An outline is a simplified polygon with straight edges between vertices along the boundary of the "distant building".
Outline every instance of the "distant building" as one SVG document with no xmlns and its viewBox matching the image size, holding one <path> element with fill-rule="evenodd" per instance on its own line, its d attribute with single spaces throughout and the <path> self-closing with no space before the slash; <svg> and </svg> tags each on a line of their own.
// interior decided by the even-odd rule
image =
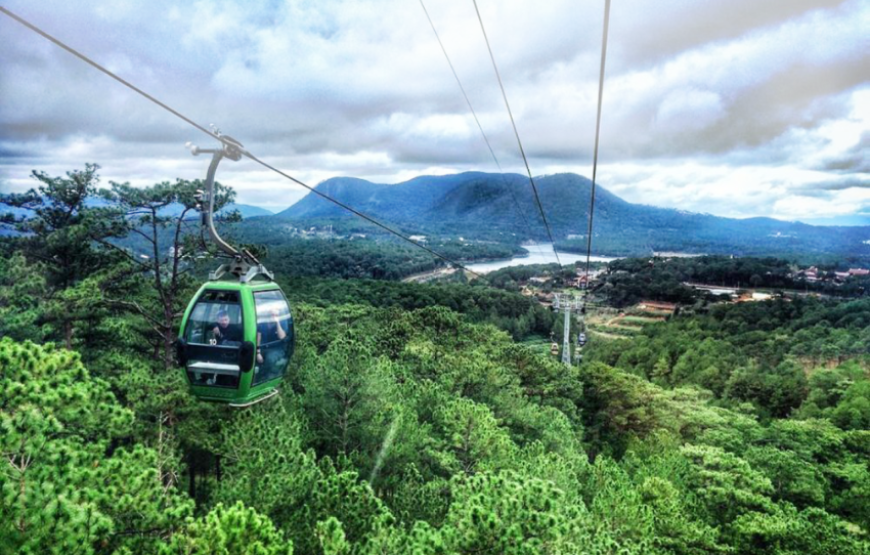
<svg viewBox="0 0 870 555">
<path fill-rule="evenodd" d="M 847 273 L 851 276 L 865 276 L 870 275 L 870 270 L 861 268 L 857 268 L 853 269 L 851 267 Z"/>
<path fill-rule="evenodd" d="M 420 235 L 410 235 L 409 238 L 414 241 L 419 242 L 426 242 L 427 239 L 426 236 Z"/>
<path fill-rule="evenodd" d="M 763 301 L 768 300 L 773 298 L 773 295 L 767 293 L 753 292 L 745 292 L 735 299 L 735 302 L 741 303 L 746 302 L 752 302 Z"/>
<path fill-rule="evenodd" d="M 672 313 L 677 309 L 677 305 L 673 303 L 654 301 L 645 300 L 640 302 L 637 306 L 638 309 L 646 311 L 666 311 Z"/>
<path fill-rule="evenodd" d="M 605 269 L 591 269 L 588 274 L 590 280 L 595 279 L 599 276 L 604 273 Z M 585 277 L 586 273 L 585 268 L 579 268 L 579 267 L 575 270 L 576 275 Z"/>
</svg>

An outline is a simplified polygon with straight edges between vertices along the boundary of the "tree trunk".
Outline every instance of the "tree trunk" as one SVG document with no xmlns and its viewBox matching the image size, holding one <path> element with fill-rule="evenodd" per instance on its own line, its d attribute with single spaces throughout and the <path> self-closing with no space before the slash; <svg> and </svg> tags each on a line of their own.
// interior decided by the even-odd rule
<svg viewBox="0 0 870 555">
<path fill-rule="evenodd" d="M 164 369 L 167 370 L 171 369 L 175 365 L 174 340 L 174 335 L 170 330 L 163 333 L 163 357 Z"/>
<path fill-rule="evenodd" d="M 71 319 L 64 322 L 64 330 L 65 346 L 67 350 L 72 350 L 73 326 Z"/>
<path fill-rule="evenodd" d="M 188 454 L 188 472 L 189 480 L 188 487 L 189 497 L 195 501 L 196 499 L 196 470 L 194 466 L 194 459 L 193 454 Z"/>
<path fill-rule="evenodd" d="M 164 350 L 163 357 L 164 367 L 167 371 L 175 365 L 174 346 L 175 338 L 175 322 L 173 316 L 173 312 L 172 308 L 173 302 L 172 296 L 167 296 L 164 304 L 163 325 L 163 342 Z"/>
</svg>

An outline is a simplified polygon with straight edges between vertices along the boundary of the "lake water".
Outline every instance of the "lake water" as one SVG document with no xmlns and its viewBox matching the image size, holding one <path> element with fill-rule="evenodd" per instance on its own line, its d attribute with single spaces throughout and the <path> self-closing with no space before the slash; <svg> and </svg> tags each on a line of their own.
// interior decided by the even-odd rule
<svg viewBox="0 0 870 555">
<path fill-rule="evenodd" d="M 549 243 L 536 243 L 522 246 L 529 252 L 528 256 L 516 256 L 510 259 L 470 264 L 465 265 L 468 269 L 481 274 L 512 266 L 556 263 L 554 247 Z M 585 254 L 579 254 L 559 252 L 559 258 L 563 266 L 567 266 L 575 262 L 587 260 Z M 605 257 L 592 255 L 590 260 L 597 262 L 609 262 L 618 258 L 614 257 Z"/>
</svg>

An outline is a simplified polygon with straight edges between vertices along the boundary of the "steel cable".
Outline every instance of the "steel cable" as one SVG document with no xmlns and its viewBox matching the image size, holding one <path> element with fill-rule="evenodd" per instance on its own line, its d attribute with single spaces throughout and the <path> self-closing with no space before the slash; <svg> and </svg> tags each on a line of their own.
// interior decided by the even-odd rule
<svg viewBox="0 0 870 555">
<path fill-rule="evenodd" d="M 4 14 L 105 74 L 127 87 L 199 130 L 213 138 L 225 144 L 238 147 L 236 142 L 227 140 L 209 130 L 117 75 L 78 51 L 62 42 L 4 7 L 0 6 L 0 13 Z M 477 277 L 483 277 L 459 263 L 408 237 L 387 225 L 335 199 L 261 160 L 246 150 L 242 150 L 242 154 L 264 167 L 290 180 L 322 198 L 329 201 L 363 219 L 446 262 Z"/>
<path fill-rule="evenodd" d="M 553 250 L 560 267 L 562 266 L 557 253 L 555 243 L 550 226 L 546 218 L 540 199 L 520 137 L 508 100 L 492 49 L 490 45 L 476 0 L 472 0 L 474 5 L 475 9 L 489 54 L 498 82 L 502 95 L 519 148 L 522 157 L 527 171 L 529 180 L 534 194 L 534 198 L 550 241 L 553 247 Z"/>
</svg>

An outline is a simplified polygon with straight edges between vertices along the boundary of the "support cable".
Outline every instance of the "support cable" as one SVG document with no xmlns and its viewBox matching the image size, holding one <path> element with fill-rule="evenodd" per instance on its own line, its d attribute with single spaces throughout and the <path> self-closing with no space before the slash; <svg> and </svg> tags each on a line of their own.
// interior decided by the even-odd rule
<svg viewBox="0 0 870 555">
<path fill-rule="evenodd" d="M 134 85 L 115 74 L 101 65 L 10 11 L 4 7 L 0 6 L 0 13 L 4 14 L 105 74 L 132 90 L 199 130 L 224 144 L 239 145 L 234 141 L 230 141 L 200 125 Z M 416 241 L 387 225 L 314 188 L 261 160 L 246 150 L 242 150 L 243 155 L 264 167 L 290 180 L 322 198 L 329 201 L 359 217 L 448 263 L 477 277 L 482 277 L 480 274 Z"/>
<path fill-rule="evenodd" d="M 475 9 L 491 60 L 511 123 L 528 175 L 529 180 L 534 194 L 534 198 L 536 203 L 553 249 L 557 262 L 562 266 L 557 252 L 555 243 L 550 226 L 546 218 L 525 152 L 521 142 L 520 136 L 514 119 L 497 65 L 485 30 L 481 15 L 476 0 L 472 0 L 474 5 Z"/>
<path fill-rule="evenodd" d="M 596 185 L 600 130 L 604 81 L 610 9 L 610 0 L 605 0 L 605 6 L 600 68 L 597 113 L 595 135 L 593 162 L 592 183 L 588 224 L 587 237 L 587 250 L 585 270 L 585 291 L 582 311 L 585 312 L 589 289 L 589 273 L 592 245 L 592 238 Z"/>
<path fill-rule="evenodd" d="M 439 45 L 476 124 L 498 170 L 504 184 L 510 195 L 518 214 L 528 233 L 530 238 L 534 238 L 534 233 L 526 217 L 517 200 L 512 188 L 504 176 L 504 172 L 497 157 L 473 107 L 466 91 L 450 58 L 425 5 L 423 0 L 419 0 L 422 8 L 431 27 Z"/>
</svg>

